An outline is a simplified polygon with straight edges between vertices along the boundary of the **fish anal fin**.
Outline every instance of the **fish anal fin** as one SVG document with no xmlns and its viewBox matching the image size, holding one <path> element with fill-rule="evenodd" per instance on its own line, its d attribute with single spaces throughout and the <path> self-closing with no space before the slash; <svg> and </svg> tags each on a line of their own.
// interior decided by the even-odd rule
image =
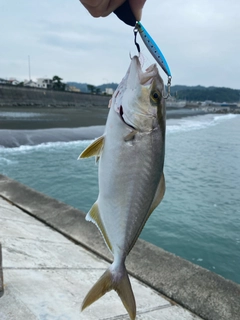
<svg viewBox="0 0 240 320">
<path fill-rule="evenodd" d="M 160 203 L 165 193 L 165 180 L 164 173 L 162 173 L 155 195 L 150 208 L 138 231 L 135 236 L 131 245 L 129 248 L 128 253 L 131 251 L 139 236 L 146 222 L 154 210 Z"/>
<path fill-rule="evenodd" d="M 110 251 L 112 252 L 112 246 L 110 242 L 109 238 L 107 234 L 101 218 L 99 210 L 98 204 L 96 201 L 88 213 L 85 220 L 93 222 L 96 226 L 97 226 L 101 233 Z"/>
<path fill-rule="evenodd" d="M 127 311 L 129 315 L 131 320 L 135 320 L 136 316 L 136 305 L 130 281 L 126 270 L 125 265 L 119 269 L 115 270 L 111 268 L 113 265 L 105 271 L 105 272 L 96 283 L 90 290 L 86 296 L 82 304 L 82 310 L 83 310 L 94 302 L 100 298 L 106 293 L 112 290 L 116 291 L 121 299 L 123 304 Z"/>
<path fill-rule="evenodd" d="M 82 158 L 86 158 L 94 156 L 100 157 L 99 156 L 101 153 L 102 149 L 104 145 L 104 136 L 101 136 L 92 142 L 80 155 L 78 159 Z"/>
<path fill-rule="evenodd" d="M 152 203 L 148 213 L 147 219 L 151 214 L 160 203 L 164 196 L 165 192 L 165 181 L 164 172 L 162 175 L 156 191 L 155 196 Z"/>
</svg>

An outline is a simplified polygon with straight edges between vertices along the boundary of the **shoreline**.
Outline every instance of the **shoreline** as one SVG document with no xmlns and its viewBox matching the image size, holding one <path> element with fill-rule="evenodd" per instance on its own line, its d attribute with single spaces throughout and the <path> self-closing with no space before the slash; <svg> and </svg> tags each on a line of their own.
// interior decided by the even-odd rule
<svg viewBox="0 0 240 320">
<path fill-rule="evenodd" d="M 102 107 L 96 106 L 91 107 L 71 108 L 59 108 L 49 107 L 45 108 L 31 107 L 0 107 L 0 129 L 9 130 L 32 130 L 58 128 L 74 128 L 96 126 L 105 126 L 109 110 L 106 106 Z M 218 113 L 211 110 L 212 109 L 207 110 L 192 108 L 167 108 L 166 113 L 166 119 L 178 119 L 182 118 L 208 114 L 211 113 Z"/>
</svg>

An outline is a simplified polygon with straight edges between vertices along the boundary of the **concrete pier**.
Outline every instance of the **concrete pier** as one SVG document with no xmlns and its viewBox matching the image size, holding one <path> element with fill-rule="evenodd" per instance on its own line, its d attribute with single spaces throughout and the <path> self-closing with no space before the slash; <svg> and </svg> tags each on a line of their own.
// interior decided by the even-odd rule
<svg viewBox="0 0 240 320">
<path fill-rule="evenodd" d="M 0 240 L 2 244 L 4 285 L 4 294 L 0 300 L 0 320 L 51 319 L 90 319 L 113 320 L 129 318 L 117 294 L 113 291 L 107 294 L 81 313 L 80 306 L 84 296 L 109 265 L 112 258 L 95 226 L 84 219 L 85 214 L 78 210 L 40 193 L 0 174 Z M 240 286 L 213 273 L 176 256 L 142 240 L 138 240 L 127 260 L 127 268 L 131 276 L 131 281 L 137 304 L 137 319 L 155 320 L 191 320 L 195 319 L 218 320 L 240 320 Z"/>
<path fill-rule="evenodd" d="M 0 245 L 0 299 L 4 292 L 3 281 L 2 263 L 2 251 L 1 242 Z"/>
</svg>

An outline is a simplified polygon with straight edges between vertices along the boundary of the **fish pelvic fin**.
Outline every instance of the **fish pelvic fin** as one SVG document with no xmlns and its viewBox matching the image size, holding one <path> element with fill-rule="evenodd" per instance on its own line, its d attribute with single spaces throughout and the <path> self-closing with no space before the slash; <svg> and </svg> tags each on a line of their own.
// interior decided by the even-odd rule
<svg viewBox="0 0 240 320">
<path fill-rule="evenodd" d="M 103 135 L 95 140 L 79 155 L 78 159 L 92 157 L 92 156 L 96 156 L 98 159 L 102 151 L 104 145 L 104 141 L 105 137 Z"/>
<path fill-rule="evenodd" d="M 105 272 L 91 289 L 86 296 L 82 304 L 81 310 L 83 311 L 84 309 L 100 298 L 106 293 L 114 289 L 118 294 L 123 304 L 129 315 L 131 320 L 135 320 L 136 316 L 136 305 L 134 296 L 129 278 L 124 263 L 118 270 L 114 269 L 112 264 Z"/>
<path fill-rule="evenodd" d="M 107 246 L 112 253 L 112 246 L 106 231 L 103 223 L 101 217 L 99 209 L 98 204 L 99 203 L 95 202 L 90 210 L 87 215 L 86 218 L 87 221 L 90 221 L 96 225 L 103 237 Z"/>
</svg>

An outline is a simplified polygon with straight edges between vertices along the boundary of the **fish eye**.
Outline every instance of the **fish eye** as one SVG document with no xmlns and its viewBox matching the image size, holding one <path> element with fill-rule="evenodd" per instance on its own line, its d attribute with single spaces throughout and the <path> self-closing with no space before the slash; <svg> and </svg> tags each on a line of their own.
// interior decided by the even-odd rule
<svg viewBox="0 0 240 320">
<path fill-rule="evenodd" d="M 155 103 L 156 103 L 161 99 L 161 95 L 160 92 L 156 91 L 153 91 L 151 95 L 151 100 Z"/>
</svg>

